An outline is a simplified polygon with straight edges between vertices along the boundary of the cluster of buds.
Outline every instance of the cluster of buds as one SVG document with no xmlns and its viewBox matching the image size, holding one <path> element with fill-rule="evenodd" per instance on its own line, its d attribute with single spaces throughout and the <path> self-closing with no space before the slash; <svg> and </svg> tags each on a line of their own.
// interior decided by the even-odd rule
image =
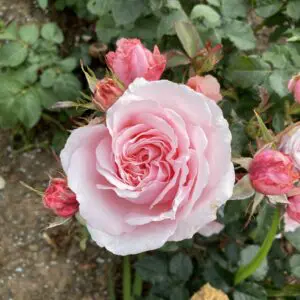
<svg viewBox="0 0 300 300">
<path fill-rule="evenodd" d="M 166 55 L 161 54 L 157 46 L 155 46 L 153 52 L 149 50 L 137 39 L 123 39 L 118 40 L 116 52 L 111 51 L 106 54 L 105 59 L 110 72 L 100 81 L 88 67 L 86 71 L 82 65 L 82 69 L 86 77 L 92 95 L 90 99 L 92 103 L 83 106 L 88 108 L 92 108 L 105 113 L 123 94 L 127 88 L 136 78 L 141 77 L 149 81 L 159 80 L 166 66 L 167 60 Z M 44 194 L 43 200 L 45 207 L 49 208 L 57 215 L 64 218 L 68 218 L 76 214 L 79 208 L 79 204 L 74 193 L 69 188 L 66 180 L 62 178 L 53 178 L 50 183 Z M 214 47 L 208 42 L 204 49 L 200 49 L 190 61 L 197 74 L 212 70 L 221 58 L 221 53 L 222 45 L 218 45 Z M 210 75 L 202 76 L 197 75 L 190 78 L 187 83 L 188 86 L 196 91 L 205 95 L 216 102 L 221 101 L 220 85 L 216 78 Z M 79 106 L 72 102 L 57 104 L 56 108 Z"/>
<path fill-rule="evenodd" d="M 300 226 L 300 128 L 299 123 L 293 124 L 284 131 L 275 137 L 265 126 L 259 116 L 256 114 L 259 126 L 264 136 L 263 140 L 257 139 L 259 151 L 254 155 L 253 159 L 249 158 L 239 158 L 234 161 L 248 171 L 246 175 L 238 178 L 234 191 L 232 199 L 244 199 L 256 194 L 256 201 L 253 202 L 253 207 L 257 208 L 257 204 L 266 197 L 273 203 L 283 203 L 286 207 L 284 218 L 286 231 L 293 231 Z M 288 84 L 288 88 L 293 95 L 296 102 L 300 103 L 300 74 L 291 78 Z"/>
<path fill-rule="evenodd" d="M 142 77 L 150 81 L 159 80 L 166 66 L 166 60 L 165 56 L 161 54 L 157 46 L 155 46 L 153 52 L 149 51 L 138 39 L 120 39 L 117 43 L 117 48 L 115 52 L 109 52 L 106 56 L 106 60 L 111 72 L 101 80 L 97 79 L 94 73 L 89 68 L 87 71 L 82 67 L 92 94 L 91 100 L 95 108 L 102 112 L 106 112 L 123 94 L 128 85 L 138 77 Z M 63 178 L 54 178 L 50 180 L 49 185 L 44 194 L 43 198 L 44 206 L 52 210 L 58 217 L 69 218 L 76 214 L 79 208 L 79 204 L 74 193 L 68 186 L 67 180 Z M 55 107 L 57 108 L 77 106 L 72 102 L 60 103 Z"/>
<path fill-rule="evenodd" d="M 284 134 L 276 139 L 274 136 L 274 142 L 267 144 L 254 155 L 253 159 L 239 159 L 235 162 L 239 164 L 244 168 L 248 170 L 248 174 L 239 179 L 235 187 L 233 199 L 244 199 L 256 194 L 256 201 L 260 201 L 267 197 L 273 203 L 281 203 L 287 206 L 284 217 L 286 226 L 285 231 L 292 231 L 300 226 L 300 170 L 299 166 L 300 158 L 300 127 L 296 126 L 291 129 L 287 130 Z M 254 201 L 253 206 L 256 207 L 258 203 Z"/>
</svg>

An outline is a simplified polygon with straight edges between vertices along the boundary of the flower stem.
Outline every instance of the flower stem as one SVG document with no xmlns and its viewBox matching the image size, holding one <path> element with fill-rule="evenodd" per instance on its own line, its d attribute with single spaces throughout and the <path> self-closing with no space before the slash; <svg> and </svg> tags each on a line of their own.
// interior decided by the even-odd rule
<svg viewBox="0 0 300 300">
<path fill-rule="evenodd" d="M 124 256 L 123 261 L 123 300 L 131 300 L 131 274 L 130 257 L 128 256 Z"/>
<path fill-rule="evenodd" d="M 260 265 L 267 255 L 272 245 L 274 239 L 276 235 L 278 226 L 280 222 L 280 211 L 279 207 L 277 207 L 274 213 L 270 230 L 269 231 L 260 249 L 256 255 L 250 263 L 244 266 L 241 266 L 235 275 L 234 284 L 236 285 L 238 284 L 253 274 Z"/>
<path fill-rule="evenodd" d="M 133 286 L 133 295 L 135 296 L 139 296 L 137 297 L 141 296 L 143 288 L 143 283 L 142 279 L 137 272 L 135 272 L 135 276 Z M 139 260 L 143 257 L 143 253 L 142 253 L 138 255 L 138 260 Z"/>
</svg>

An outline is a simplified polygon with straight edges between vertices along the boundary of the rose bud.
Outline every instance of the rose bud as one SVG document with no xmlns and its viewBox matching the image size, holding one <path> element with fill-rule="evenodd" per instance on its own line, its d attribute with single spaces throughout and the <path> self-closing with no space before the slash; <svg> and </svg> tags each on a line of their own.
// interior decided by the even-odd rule
<svg viewBox="0 0 300 300">
<path fill-rule="evenodd" d="M 263 194 L 270 195 L 279 195 L 284 194 L 290 191 L 293 187 L 294 181 L 298 179 L 299 175 L 294 169 L 293 163 L 291 158 L 287 155 L 275 150 L 268 149 L 262 151 L 255 155 L 250 165 L 249 170 L 249 176 L 253 187 L 257 191 Z"/>
<path fill-rule="evenodd" d="M 291 93 L 293 93 L 295 101 L 299 103 L 300 103 L 300 76 L 299 74 L 291 78 L 288 84 L 288 88 Z"/>
<path fill-rule="evenodd" d="M 221 60 L 222 56 L 222 48 L 223 48 L 222 44 L 217 44 L 216 46 L 212 47 L 211 42 L 207 42 L 204 48 L 200 50 L 197 54 L 193 59 L 192 63 L 194 68 L 195 69 L 197 74 L 200 74 L 208 72 L 214 69 L 215 65 Z"/>
<path fill-rule="evenodd" d="M 216 102 L 222 100 L 222 96 L 220 92 L 220 85 L 216 78 L 210 75 L 203 76 L 199 76 L 197 75 L 188 79 L 187 85 L 194 90 L 203 94 Z"/>
<path fill-rule="evenodd" d="M 61 217 L 67 218 L 72 216 L 78 211 L 79 203 L 77 202 L 75 193 L 71 191 L 67 184 L 66 180 L 62 178 L 52 178 L 50 183 L 44 194 L 43 199 L 44 205 L 45 207 L 53 210 L 55 214 Z"/>
<path fill-rule="evenodd" d="M 144 46 L 139 39 L 129 39 L 121 38 L 117 43 L 117 48 L 115 52 L 111 51 L 106 55 L 107 63 L 111 69 L 123 83 L 127 86 L 137 78 L 142 77 L 150 81 L 159 80 L 166 66 L 166 59 L 164 55 L 161 55 L 159 50 L 157 46 L 154 47 L 153 53 L 144 47 Z"/>
<path fill-rule="evenodd" d="M 121 87 L 120 84 L 111 78 L 107 77 L 103 79 L 98 81 L 95 87 L 93 97 L 93 102 L 100 110 L 105 111 L 113 104 L 115 103 L 115 102 L 123 93 L 124 92 Z"/>
</svg>

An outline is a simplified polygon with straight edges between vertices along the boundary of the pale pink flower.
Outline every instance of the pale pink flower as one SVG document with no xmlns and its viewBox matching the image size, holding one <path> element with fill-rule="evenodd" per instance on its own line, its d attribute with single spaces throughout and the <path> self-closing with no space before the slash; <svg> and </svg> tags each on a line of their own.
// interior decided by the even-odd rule
<svg viewBox="0 0 300 300">
<path fill-rule="evenodd" d="M 76 195 L 69 188 L 66 180 L 62 178 L 52 178 L 44 194 L 43 198 L 43 202 L 45 207 L 51 209 L 56 215 L 67 218 L 73 216 L 78 210 L 79 205 L 76 199 Z"/>
<path fill-rule="evenodd" d="M 296 187 L 287 195 L 289 195 L 288 200 L 289 202 L 286 208 L 286 211 L 284 215 L 285 231 L 287 232 L 291 231 L 295 231 L 300 225 L 300 188 Z"/>
<path fill-rule="evenodd" d="M 159 248 L 169 241 L 178 241 L 192 237 L 197 232 L 206 233 L 205 228 L 215 220 L 217 209 L 231 197 L 234 183 L 234 171 L 231 159 L 231 133 L 220 109 L 215 102 L 185 86 L 164 80 L 149 82 L 141 78 L 135 80 L 128 89 L 107 112 L 106 125 L 90 125 L 73 130 L 61 154 L 61 161 L 70 186 L 75 193 L 80 204 L 80 215 L 85 219 L 89 232 L 98 245 L 103 246 L 115 254 L 125 255 L 138 253 Z"/>
<path fill-rule="evenodd" d="M 161 54 L 157 46 L 154 47 L 153 53 L 146 48 L 144 46 L 139 39 L 127 39 L 123 38 L 117 41 L 117 48 L 115 52 L 110 51 L 106 56 L 107 62 L 108 65 L 111 69 L 123 83 L 127 86 L 137 78 L 142 77 L 150 81 L 159 80 L 166 66 L 166 60 L 165 56 Z"/>
<path fill-rule="evenodd" d="M 199 92 L 203 94 L 209 98 L 217 102 L 221 100 L 222 100 L 222 96 L 220 92 L 220 85 L 217 79 L 211 75 L 201 76 L 196 75 L 196 76 L 189 78 L 187 85 L 196 91 Z"/>
<path fill-rule="evenodd" d="M 249 176 L 253 187 L 257 191 L 263 194 L 270 195 L 278 195 L 285 194 L 291 190 L 294 186 L 294 181 L 298 178 L 299 174 L 294 170 L 292 159 L 287 155 L 275 150 L 267 149 L 268 150 L 263 150 L 254 156 L 249 168 Z"/>
<path fill-rule="evenodd" d="M 293 93 L 295 101 L 299 103 L 300 103 L 300 75 L 295 75 L 297 76 L 292 77 L 289 82 L 288 84 L 288 88 L 291 93 Z"/>
<path fill-rule="evenodd" d="M 122 95 L 124 91 L 123 91 L 118 83 L 114 80 L 110 78 L 107 77 L 103 79 L 98 81 L 95 87 L 93 97 L 93 102 L 100 110 L 105 111 Z"/>
</svg>

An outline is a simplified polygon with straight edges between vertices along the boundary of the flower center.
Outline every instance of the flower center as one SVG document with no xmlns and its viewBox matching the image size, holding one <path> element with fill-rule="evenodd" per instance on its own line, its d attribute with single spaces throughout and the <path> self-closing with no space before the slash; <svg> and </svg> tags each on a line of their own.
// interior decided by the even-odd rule
<svg viewBox="0 0 300 300">
<path fill-rule="evenodd" d="M 172 175 L 172 168 L 168 162 L 167 155 L 170 151 L 170 144 L 161 137 L 153 136 L 142 136 L 133 142 L 129 141 L 124 147 L 122 153 L 117 162 L 119 174 L 120 178 L 126 183 L 133 186 L 143 186 L 148 182 L 152 180 L 167 181 Z"/>
</svg>

